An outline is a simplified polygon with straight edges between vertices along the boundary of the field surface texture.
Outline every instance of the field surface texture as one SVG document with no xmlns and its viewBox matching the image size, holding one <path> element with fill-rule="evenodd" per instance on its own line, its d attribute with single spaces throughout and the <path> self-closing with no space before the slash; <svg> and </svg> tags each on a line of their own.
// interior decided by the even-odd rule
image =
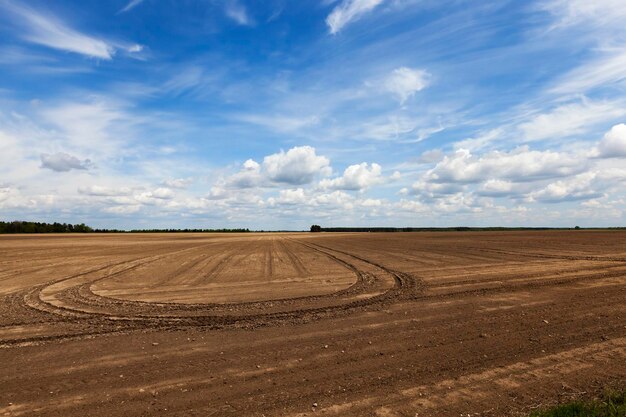
<svg viewBox="0 0 626 417">
<path fill-rule="evenodd" d="M 623 389 L 626 379 L 626 231 L 527 231 L 523 232 L 212 234 L 17 235 L 0 237 L 0 416 L 443 416 L 521 416 L 559 402 L 591 398 L 608 388 Z"/>
</svg>

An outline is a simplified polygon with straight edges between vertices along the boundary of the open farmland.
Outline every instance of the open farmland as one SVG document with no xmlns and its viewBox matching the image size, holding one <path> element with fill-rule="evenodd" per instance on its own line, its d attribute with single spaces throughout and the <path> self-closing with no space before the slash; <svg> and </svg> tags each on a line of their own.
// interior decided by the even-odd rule
<svg viewBox="0 0 626 417">
<path fill-rule="evenodd" d="M 394 416 L 525 415 L 535 407 L 574 397 L 596 395 L 606 387 L 624 387 L 626 379 L 626 232 L 599 231 L 311 234 L 164 234 L 1 236 L 0 246 L 0 415 L 82 416 L 141 415 L 202 416 Z"/>
</svg>

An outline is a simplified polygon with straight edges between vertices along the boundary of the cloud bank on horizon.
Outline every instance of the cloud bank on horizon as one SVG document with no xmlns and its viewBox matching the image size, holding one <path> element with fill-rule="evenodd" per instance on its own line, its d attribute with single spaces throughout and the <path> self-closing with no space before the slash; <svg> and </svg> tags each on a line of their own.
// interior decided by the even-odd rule
<svg viewBox="0 0 626 417">
<path fill-rule="evenodd" d="M 450 3 L 421 0 L 213 1 L 190 0 L 180 4 L 148 0 L 84 1 L 0 0 L 0 219 L 82 222 L 98 227 L 248 227 L 252 229 L 303 229 L 314 223 L 330 226 L 620 226 L 626 222 L 626 8 L 617 0 L 535 0 L 526 2 L 465 0 Z"/>
</svg>

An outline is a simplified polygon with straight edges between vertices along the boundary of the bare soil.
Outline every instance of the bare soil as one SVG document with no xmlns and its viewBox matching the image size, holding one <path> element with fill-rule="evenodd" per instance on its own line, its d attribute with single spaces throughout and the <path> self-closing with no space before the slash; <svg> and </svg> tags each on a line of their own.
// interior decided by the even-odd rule
<svg viewBox="0 0 626 417">
<path fill-rule="evenodd" d="M 309 234 L 219 234 L 25 235 L 0 237 L 0 416 L 13 416 L 385 416 L 521 416 L 538 407 L 573 398 L 594 396 L 604 389 L 626 387 L 626 233 L 614 231 Z"/>
</svg>

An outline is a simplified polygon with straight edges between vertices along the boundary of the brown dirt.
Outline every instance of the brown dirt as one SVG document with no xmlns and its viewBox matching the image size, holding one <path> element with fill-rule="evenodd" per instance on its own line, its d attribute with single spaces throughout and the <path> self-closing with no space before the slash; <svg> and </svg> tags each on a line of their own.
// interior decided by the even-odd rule
<svg viewBox="0 0 626 417">
<path fill-rule="evenodd" d="M 626 232 L 535 232 L 351 234 L 259 234 L 239 235 L 173 234 L 157 235 L 1 236 L 0 245 L 0 416 L 139 416 L 160 415 L 183 416 L 521 416 L 536 407 L 571 398 L 597 395 L 604 387 L 626 387 Z"/>
</svg>

